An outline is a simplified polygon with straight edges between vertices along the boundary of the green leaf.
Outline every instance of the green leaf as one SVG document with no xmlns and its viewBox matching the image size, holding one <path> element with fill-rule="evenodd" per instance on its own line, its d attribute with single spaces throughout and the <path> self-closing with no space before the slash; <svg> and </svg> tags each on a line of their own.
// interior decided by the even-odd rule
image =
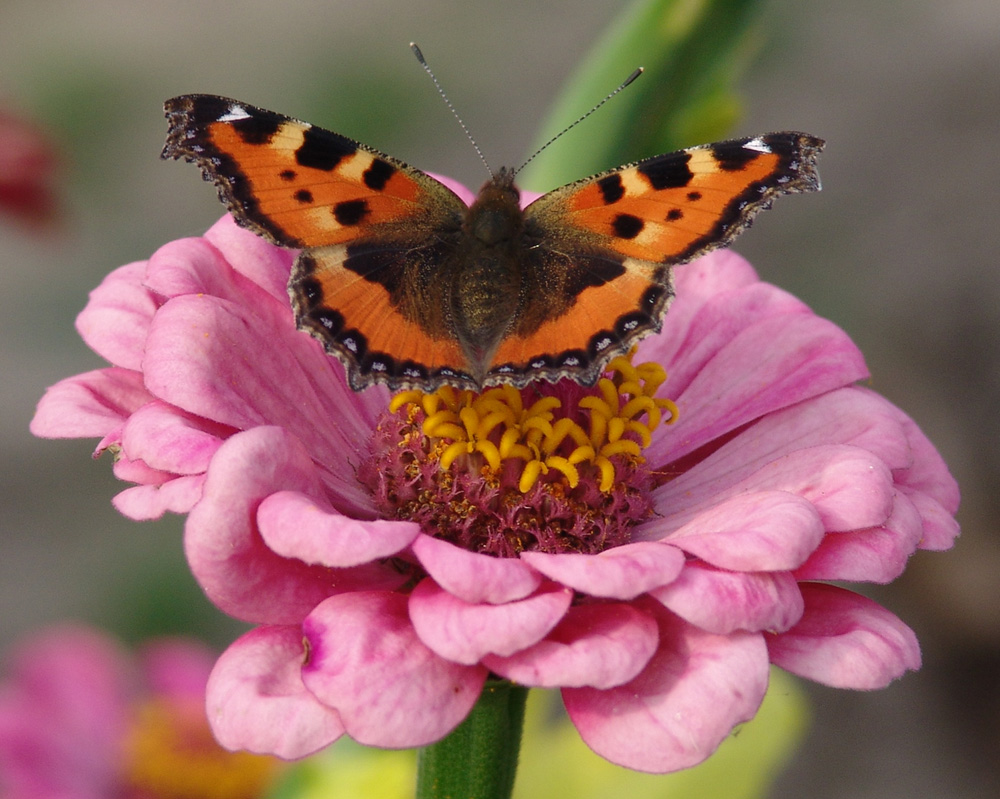
<svg viewBox="0 0 1000 799">
<path fill-rule="evenodd" d="M 549 140 L 591 107 L 637 67 L 644 67 L 646 73 L 587 122 L 574 128 L 523 171 L 519 181 L 524 188 L 543 191 L 627 162 L 726 137 L 739 115 L 741 106 L 733 87 L 760 40 L 754 25 L 762 0 L 638 0 L 630 5 L 580 64 L 538 135 L 536 149 Z"/>
</svg>

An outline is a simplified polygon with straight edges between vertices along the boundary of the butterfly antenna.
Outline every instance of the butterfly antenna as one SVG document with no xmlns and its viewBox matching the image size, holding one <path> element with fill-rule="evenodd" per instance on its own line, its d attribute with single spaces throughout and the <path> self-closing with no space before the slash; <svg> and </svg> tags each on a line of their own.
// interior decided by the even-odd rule
<svg viewBox="0 0 1000 799">
<path fill-rule="evenodd" d="M 519 167 L 514 172 L 515 175 L 521 171 L 541 153 L 562 136 L 582 122 L 595 112 L 616 95 L 622 91 L 640 76 L 644 71 L 644 67 L 639 67 L 622 83 L 587 112 L 566 127 L 546 142 L 540 147 Z"/>
<path fill-rule="evenodd" d="M 411 41 L 410 46 L 420 64 L 430 77 L 440 95 L 457 120 L 491 177 L 494 178 L 495 174 L 469 130 L 448 97 L 430 67 L 417 44 Z"/>
</svg>

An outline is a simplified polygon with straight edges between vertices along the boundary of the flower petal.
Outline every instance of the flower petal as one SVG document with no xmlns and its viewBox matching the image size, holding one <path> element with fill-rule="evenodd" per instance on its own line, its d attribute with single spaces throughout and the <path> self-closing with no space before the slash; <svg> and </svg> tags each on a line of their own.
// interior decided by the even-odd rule
<svg viewBox="0 0 1000 799">
<path fill-rule="evenodd" d="M 923 534 L 923 521 L 915 505 L 901 492 L 897 492 L 892 514 L 884 524 L 866 529 L 828 534 L 805 563 L 794 572 L 798 580 L 834 580 L 867 581 L 884 584 L 893 580 L 901 574 L 909 558 L 917 548 Z"/>
<path fill-rule="evenodd" d="M 151 291 L 143 283 L 147 268 L 147 262 L 134 262 L 114 270 L 91 292 L 88 304 L 77 317 L 76 328 L 83 339 L 94 351 L 116 366 L 137 371 L 141 369 L 145 339 L 158 303 Z"/>
<path fill-rule="evenodd" d="M 777 665 L 791 672 L 820 683 L 839 688 L 872 689 L 884 687 L 907 671 L 919 668 L 921 659 L 918 642 L 912 630 L 886 609 L 871 600 L 835 586 L 817 583 L 801 583 L 800 587 L 805 601 L 805 610 L 802 618 L 796 626 L 783 634 L 767 637 L 771 660 Z"/>
<path fill-rule="evenodd" d="M 666 429 L 647 451 L 647 458 L 658 463 L 678 459 L 732 431 L 767 414 L 852 383 L 867 376 L 863 358 L 846 334 L 832 323 L 814 315 L 806 306 L 772 286 L 754 284 L 735 294 L 728 292 L 705 304 L 688 329 L 677 332 L 683 340 L 674 359 L 664 362 L 670 375 L 663 391 L 677 402 L 682 423 Z M 668 336 L 673 307 L 664 322 L 664 337 Z"/>
<path fill-rule="evenodd" d="M 180 514 L 189 512 L 201 498 L 205 478 L 203 474 L 173 478 L 159 485 L 137 485 L 119 492 L 112 500 L 113 506 L 126 517 L 139 521 L 157 519 L 167 512 Z"/>
<path fill-rule="evenodd" d="M 298 623 L 319 603 L 332 594 L 364 587 L 384 588 L 397 585 L 402 577 L 389 568 L 377 566 L 338 570 L 308 565 L 299 560 L 282 557 L 269 549 L 259 535 L 255 521 L 255 510 L 265 497 L 280 490 L 293 490 L 316 496 L 324 495 L 314 464 L 301 443 L 285 431 L 274 427 L 257 427 L 229 438 L 214 456 L 206 478 L 203 497 L 191 511 L 185 529 L 185 545 L 190 567 L 211 600 L 221 609 L 243 620 L 276 624 Z"/>
<path fill-rule="evenodd" d="M 684 565 L 684 555 L 678 548 L 653 542 L 637 542 L 603 551 L 595 555 L 574 553 L 556 554 L 537 552 L 522 552 L 520 558 L 549 578 L 588 595 L 626 600 L 631 599 L 653 588 L 668 583 L 677 577 Z"/>
<path fill-rule="evenodd" d="M 367 452 L 373 424 L 344 382 L 335 381 L 329 358 L 314 347 L 317 343 L 288 324 L 268 326 L 255 308 L 207 296 L 190 295 L 172 299 L 158 311 L 149 333 L 145 366 L 146 384 L 155 395 L 190 413 L 242 431 L 262 425 L 277 424 L 308 444 L 315 463 L 333 465 L 360 461 Z M 371 498 L 355 480 L 353 470 L 323 465 L 323 480 L 332 490 L 339 511 L 367 517 L 374 515 Z"/>
<path fill-rule="evenodd" d="M 211 459 L 225 438 L 235 431 L 214 424 L 204 419 L 186 414 L 160 401 L 153 401 L 148 403 L 133 413 L 124 426 L 122 434 L 122 447 L 129 459 L 142 461 L 151 468 L 171 473 L 193 475 L 205 472 Z"/>
<path fill-rule="evenodd" d="M 142 373 L 113 367 L 84 373 L 61 381 L 48 389 L 40 401 L 30 427 L 35 436 L 50 438 L 105 437 L 121 426 L 131 413 L 153 398 L 144 387 Z"/>
<path fill-rule="evenodd" d="M 547 634 L 564 616 L 574 598 L 571 590 L 555 584 L 547 584 L 527 598 L 499 605 L 468 603 L 450 594 L 428 577 L 416 586 L 409 599 L 409 613 L 415 630 L 422 642 L 443 658 L 468 665 L 476 664 L 487 654 L 509 655 L 535 643 Z"/>
<path fill-rule="evenodd" d="M 803 611 L 803 600 L 794 577 L 786 572 L 765 573 L 761 572 L 741 573 L 719 570 L 695 561 L 688 564 L 678 579 L 670 584 L 654 590 L 649 593 L 672 611 L 693 625 L 712 633 L 725 634 L 740 630 L 752 632 L 787 630 L 799 620 Z"/>
<path fill-rule="evenodd" d="M 295 250 L 274 247 L 254 233 L 238 225 L 230 214 L 224 214 L 205 234 L 204 238 L 217 248 L 234 270 L 247 277 L 282 304 L 288 304 L 287 285 L 292 263 L 297 254 Z"/>
<path fill-rule="evenodd" d="M 226 749 L 272 754 L 288 759 L 300 758 L 321 750 L 344 734 L 344 727 L 336 711 L 320 702 L 306 689 L 302 679 L 302 664 L 306 654 L 299 627 L 263 626 L 250 631 L 235 641 L 219 658 L 209 678 L 206 693 L 207 716 L 215 737 Z"/>
<path fill-rule="evenodd" d="M 426 535 L 419 535 L 412 543 L 412 551 L 429 575 L 435 582 L 449 593 L 470 604 L 488 603 L 499 604 L 522 599 L 533 593 L 541 583 L 542 576 L 520 559 L 494 557 L 465 550 L 441 539 Z"/>
<path fill-rule="evenodd" d="M 486 668 L 464 666 L 439 658 L 421 642 L 409 620 L 406 596 L 388 592 L 356 592 L 335 596 L 318 605 L 304 622 L 302 628 L 310 648 L 309 662 L 302 669 L 304 684 L 325 704 L 337 709 L 350 737 L 366 745 L 395 748 L 424 746 L 443 737 L 464 719 L 478 698 L 487 674 Z"/>
<path fill-rule="evenodd" d="M 634 678 L 644 667 L 657 649 L 659 639 L 657 625 L 653 617 L 631 605 L 614 603 L 572 606 L 564 618 L 543 640 L 510 656 L 486 655 L 481 662 L 493 672 L 521 685 L 545 688 L 589 686 L 602 689 L 620 685 Z"/>
<path fill-rule="evenodd" d="M 814 506 L 826 531 L 843 531 L 876 526 L 885 522 L 892 512 L 895 493 L 891 472 L 877 456 L 859 447 L 838 445 L 816 446 L 796 450 L 762 463 L 747 454 L 754 451 L 752 429 L 742 436 L 738 436 L 693 468 L 663 486 L 655 495 L 656 510 L 664 517 L 656 521 L 658 529 L 675 530 L 690 522 L 696 521 L 710 508 L 725 500 L 751 492 L 779 491 L 800 496 Z M 753 570 L 769 570 L 766 566 Z"/>
<path fill-rule="evenodd" d="M 692 766 L 707 758 L 736 725 L 753 718 L 765 694 L 768 680 L 767 651 L 760 634 L 738 633 L 722 636 L 699 630 L 663 609 L 658 615 L 660 647 L 639 676 L 625 685 L 605 690 L 590 688 L 566 688 L 562 693 L 567 712 L 586 743 L 601 756 L 617 764 L 640 771 L 664 773 Z"/>
<path fill-rule="evenodd" d="M 801 565 L 822 540 L 824 533 L 822 521 L 813 505 L 805 499 L 785 491 L 765 491 L 735 495 L 700 512 L 689 522 L 664 538 L 673 545 L 719 567 L 739 571 L 775 571 L 791 569 Z M 659 525 L 650 522 L 644 527 L 653 530 Z"/>
<path fill-rule="evenodd" d="M 340 568 L 355 566 L 396 555 L 421 532 L 418 524 L 411 522 L 385 520 L 363 521 L 340 514 L 325 502 L 295 491 L 278 491 L 265 498 L 256 512 L 261 535 L 266 544 L 277 554 L 301 560 L 307 563 Z"/>
</svg>

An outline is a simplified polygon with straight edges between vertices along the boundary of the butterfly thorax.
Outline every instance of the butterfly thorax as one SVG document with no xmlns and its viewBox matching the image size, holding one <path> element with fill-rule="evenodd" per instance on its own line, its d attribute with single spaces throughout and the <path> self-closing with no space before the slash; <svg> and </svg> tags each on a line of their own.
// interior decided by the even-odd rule
<svg viewBox="0 0 1000 799">
<path fill-rule="evenodd" d="M 465 215 L 462 227 L 462 234 L 455 260 L 454 279 L 451 296 L 454 327 L 461 345 L 475 371 L 485 371 L 498 345 L 519 314 L 523 272 L 525 219 L 519 203 L 520 194 L 513 182 L 512 173 L 503 169 L 497 176 L 485 184 Z"/>
</svg>

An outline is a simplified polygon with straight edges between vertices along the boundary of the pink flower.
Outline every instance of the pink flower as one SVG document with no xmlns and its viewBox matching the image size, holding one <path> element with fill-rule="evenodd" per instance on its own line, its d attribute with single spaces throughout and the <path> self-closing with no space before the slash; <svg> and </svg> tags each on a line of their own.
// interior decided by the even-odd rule
<svg viewBox="0 0 1000 799">
<path fill-rule="evenodd" d="M 485 416 L 459 416 L 444 393 L 390 397 L 381 387 L 353 394 L 338 363 L 295 327 L 284 286 L 294 254 L 272 247 L 224 218 L 203 237 L 169 243 L 144 262 L 120 267 L 95 291 L 78 321 L 80 333 L 113 366 L 66 380 L 48 390 L 32 426 L 42 436 L 96 436 L 115 453 L 115 474 L 135 484 L 114 499 L 121 512 L 139 520 L 170 511 L 188 513 L 185 544 L 191 568 L 210 599 L 227 613 L 257 625 L 222 654 L 210 678 L 207 706 L 221 744 L 295 759 L 322 748 L 345 733 L 365 745 L 418 747 L 442 738 L 466 716 L 490 673 L 530 686 L 560 687 L 569 716 L 590 748 L 617 764 L 662 773 L 699 763 L 739 724 L 754 716 L 766 690 L 770 663 L 828 685 L 859 689 L 880 688 L 921 662 L 913 632 L 885 608 L 830 581 L 889 583 L 916 549 L 947 549 L 956 535 L 957 487 L 933 446 L 901 411 L 857 382 L 867 376 L 862 356 L 842 331 L 784 292 L 760 281 L 746 261 L 720 250 L 676 270 L 677 296 L 660 334 L 642 341 L 635 359 L 655 366 L 621 366 L 650 377 L 663 366 L 670 378 L 624 396 L 624 372 L 591 391 L 563 383 L 489 395 L 488 407 L 503 405 L 504 429 L 528 436 L 526 418 L 573 418 L 586 440 L 548 446 L 546 438 L 517 462 L 505 455 Z M 622 407 L 618 433 L 589 445 L 601 401 Z M 427 427 L 439 407 L 446 418 L 436 433 Z M 645 411 L 624 411 L 631 396 Z"/>
<path fill-rule="evenodd" d="M 8 111 L 0 109 L 0 211 L 31 225 L 40 226 L 55 221 L 57 203 L 51 183 L 58 164 L 54 146 L 39 127 Z"/>
<path fill-rule="evenodd" d="M 273 776 L 278 762 L 259 756 L 227 753 L 213 741 L 204 713 L 205 686 L 214 657 L 198 643 L 179 639 L 164 639 L 148 643 L 135 661 L 105 634 L 87 628 L 67 625 L 47 629 L 20 643 L 10 655 L 6 677 L 0 684 L 0 793 L 7 799 L 155 799 L 182 796 L 211 796 L 220 799 L 252 799 Z"/>
</svg>

